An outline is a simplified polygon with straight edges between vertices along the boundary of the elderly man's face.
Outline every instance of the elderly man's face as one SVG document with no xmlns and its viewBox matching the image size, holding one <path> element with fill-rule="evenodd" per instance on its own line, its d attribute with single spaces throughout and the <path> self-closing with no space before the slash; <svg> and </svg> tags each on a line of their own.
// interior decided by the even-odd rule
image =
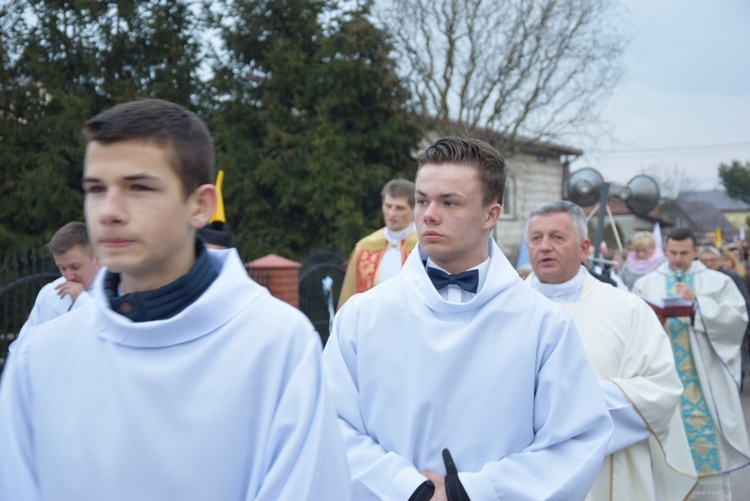
<svg viewBox="0 0 750 501">
<path fill-rule="evenodd" d="M 590 242 L 588 238 L 581 240 L 576 232 L 571 216 L 564 212 L 534 215 L 529 222 L 527 240 L 527 244 L 534 273 L 542 283 L 559 284 L 572 279 L 578 272 L 581 265 L 587 257 L 589 252 Z"/>
<path fill-rule="evenodd" d="M 700 254 L 700 260 L 707 268 L 717 271 L 720 267 L 721 263 L 721 259 L 716 255 L 713 252 L 707 251 Z"/>
</svg>

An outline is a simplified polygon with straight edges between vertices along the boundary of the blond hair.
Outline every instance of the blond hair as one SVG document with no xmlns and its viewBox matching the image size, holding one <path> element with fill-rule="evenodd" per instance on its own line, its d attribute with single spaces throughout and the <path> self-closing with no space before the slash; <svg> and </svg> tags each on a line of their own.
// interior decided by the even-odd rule
<svg viewBox="0 0 750 501">
<path fill-rule="evenodd" d="M 732 271 L 734 271 L 742 278 L 744 278 L 746 273 L 744 268 L 730 248 L 725 247 L 721 249 L 722 259 L 731 261 L 732 265 Z"/>
<path fill-rule="evenodd" d="M 640 231 L 635 233 L 631 240 L 632 245 L 636 249 L 642 249 L 655 248 L 656 244 L 655 238 L 651 232 L 645 231 Z"/>
</svg>

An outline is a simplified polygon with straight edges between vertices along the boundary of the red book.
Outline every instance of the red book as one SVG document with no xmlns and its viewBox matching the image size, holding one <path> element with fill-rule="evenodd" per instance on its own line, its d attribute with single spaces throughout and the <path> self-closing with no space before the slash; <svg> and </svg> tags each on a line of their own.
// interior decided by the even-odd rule
<svg viewBox="0 0 750 501">
<path fill-rule="evenodd" d="M 640 296 L 654 311 L 660 318 L 679 317 L 693 317 L 695 313 L 695 305 L 693 302 L 685 300 L 679 297 L 668 297 L 661 299 L 656 299 L 644 296 Z"/>
</svg>

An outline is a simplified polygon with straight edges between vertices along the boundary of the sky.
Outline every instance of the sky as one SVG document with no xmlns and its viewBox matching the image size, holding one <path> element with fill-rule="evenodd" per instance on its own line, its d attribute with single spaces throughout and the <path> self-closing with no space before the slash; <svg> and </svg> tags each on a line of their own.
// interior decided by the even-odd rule
<svg viewBox="0 0 750 501">
<path fill-rule="evenodd" d="M 721 188 L 718 173 L 719 164 L 739 160 L 744 164 L 750 160 L 750 1 L 746 0 L 626 0 L 632 39 L 625 56 L 626 74 L 606 105 L 603 117 L 609 137 L 570 145 L 585 151 L 584 155 L 571 163 L 571 171 L 587 166 L 598 170 L 608 182 L 625 183 L 636 175 L 654 172 L 663 177 L 682 175 L 690 179 L 696 190 Z"/>
</svg>

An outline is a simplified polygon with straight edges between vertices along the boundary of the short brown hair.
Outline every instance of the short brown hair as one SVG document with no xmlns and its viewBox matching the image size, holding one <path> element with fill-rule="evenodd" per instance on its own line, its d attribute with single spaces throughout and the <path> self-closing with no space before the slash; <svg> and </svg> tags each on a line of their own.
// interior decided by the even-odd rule
<svg viewBox="0 0 750 501">
<path fill-rule="evenodd" d="M 435 164 L 439 165 L 449 163 L 470 165 L 478 170 L 480 183 L 483 191 L 483 204 L 488 205 L 496 202 L 502 205 L 506 178 L 506 167 L 504 157 L 488 143 L 472 138 L 444 137 L 420 153 L 418 160 L 418 172 L 425 164 Z"/>
<path fill-rule="evenodd" d="M 69 222 L 57 230 L 50 241 L 47 245 L 48 250 L 54 255 L 58 255 L 64 253 L 77 246 L 81 246 L 87 253 L 89 257 L 93 257 L 93 251 L 89 241 L 87 230 L 85 223 L 79 222 Z"/>
<path fill-rule="evenodd" d="M 692 240 L 694 246 L 697 246 L 698 244 L 697 238 L 694 232 L 688 228 L 684 227 L 679 227 L 672 230 L 668 235 L 666 239 L 667 243 L 669 240 L 682 241 L 689 239 Z"/>
<path fill-rule="evenodd" d="M 83 134 L 86 142 L 98 142 L 104 144 L 133 140 L 154 141 L 158 146 L 171 148 L 171 166 L 180 179 L 186 197 L 201 185 L 212 183 L 215 157 L 213 141 L 205 123 L 193 113 L 178 105 L 167 101 L 156 99 L 143 99 L 117 105 L 97 115 L 86 122 L 83 129 Z"/>
<path fill-rule="evenodd" d="M 384 200 L 386 195 L 395 198 L 406 198 L 411 208 L 415 208 L 415 185 L 413 182 L 403 179 L 393 179 L 384 186 L 381 193 L 381 199 Z"/>
</svg>

